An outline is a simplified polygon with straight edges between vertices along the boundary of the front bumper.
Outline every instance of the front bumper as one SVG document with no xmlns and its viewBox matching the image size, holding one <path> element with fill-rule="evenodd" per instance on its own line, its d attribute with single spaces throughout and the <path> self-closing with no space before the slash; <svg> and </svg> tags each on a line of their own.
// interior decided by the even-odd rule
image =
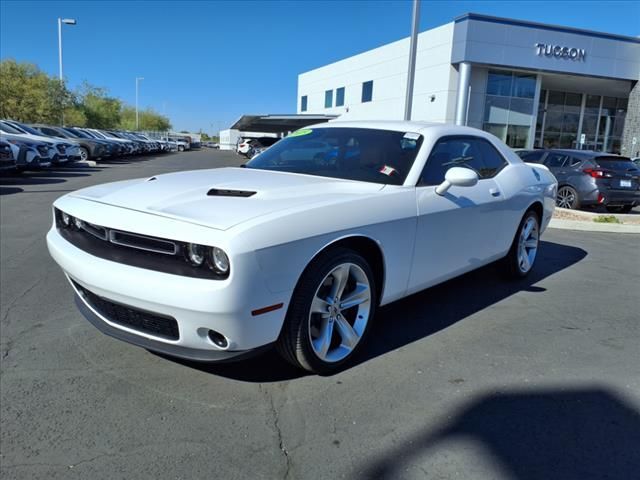
<svg viewBox="0 0 640 480">
<path fill-rule="evenodd" d="M 226 351 L 203 349 L 188 348 L 177 345 L 169 344 L 152 339 L 143 337 L 109 325 L 104 319 L 91 308 L 86 300 L 76 290 L 75 301 L 76 305 L 84 317 L 95 327 L 103 333 L 119 340 L 162 354 L 198 362 L 220 362 L 235 361 L 251 357 L 271 348 L 273 344 L 268 344 L 254 349 L 242 351 Z"/>
<path fill-rule="evenodd" d="M 61 236 L 54 225 L 47 235 L 47 243 L 50 254 L 61 267 L 71 282 L 76 294 L 83 298 L 81 312 L 103 332 L 136 345 L 173 356 L 202 361 L 226 360 L 251 354 L 255 350 L 270 345 L 278 338 L 284 319 L 290 294 L 274 294 L 267 288 L 264 279 L 257 270 L 252 255 L 236 258 L 231 277 L 225 280 L 194 278 L 154 271 L 122 264 L 94 256 L 74 246 Z M 179 334 L 176 339 L 165 338 L 142 329 L 134 328 L 114 318 L 108 318 L 86 301 L 81 293 L 83 289 L 107 301 L 135 309 L 176 319 Z M 222 349 L 209 338 L 210 329 L 223 335 L 229 343 Z M 283 302 L 283 308 L 257 316 L 251 314 L 255 309 Z M 88 308 L 92 315 L 85 313 Z"/>
</svg>

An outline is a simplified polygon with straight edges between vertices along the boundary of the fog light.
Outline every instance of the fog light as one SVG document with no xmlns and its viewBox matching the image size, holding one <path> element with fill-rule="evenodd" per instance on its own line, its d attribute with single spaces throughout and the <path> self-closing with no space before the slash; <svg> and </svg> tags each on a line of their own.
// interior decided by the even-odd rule
<svg viewBox="0 0 640 480">
<path fill-rule="evenodd" d="M 213 330 L 209 330 L 208 332 L 208 336 L 211 341 L 217 346 L 221 348 L 225 348 L 228 346 L 228 342 L 226 338 L 221 334 Z"/>
<path fill-rule="evenodd" d="M 213 247 L 211 254 L 211 259 L 214 269 L 220 273 L 225 274 L 229 271 L 229 261 L 228 257 L 225 252 L 221 249 L 217 247 Z"/>
<path fill-rule="evenodd" d="M 196 266 L 200 266 L 204 263 L 205 257 L 205 249 L 202 245 L 196 244 L 189 244 L 187 248 L 187 255 L 188 259 L 192 265 Z"/>
</svg>

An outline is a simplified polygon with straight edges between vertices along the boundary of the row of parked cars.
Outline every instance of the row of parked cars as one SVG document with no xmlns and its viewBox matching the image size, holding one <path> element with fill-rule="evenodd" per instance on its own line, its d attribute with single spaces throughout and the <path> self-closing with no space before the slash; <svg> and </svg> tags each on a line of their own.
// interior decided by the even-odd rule
<svg viewBox="0 0 640 480">
<path fill-rule="evenodd" d="M 190 149 L 190 144 L 180 139 L 164 138 L 151 138 L 143 133 L 78 127 L 64 127 L 41 124 L 27 124 L 10 120 L 0 120 L 0 170 L 22 171 L 43 169 L 64 164 L 70 161 L 85 160 L 99 160 L 132 155 L 153 154 L 174 151 L 183 151 Z"/>
<path fill-rule="evenodd" d="M 544 164 L 558 180 L 558 190 L 556 200 L 557 206 L 569 209 L 577 209 L 587 207 L 604 206 L 610 213 L 628 213 L 636 206 L 640 205 L 640 158 L 631 159 L 627 157 L 592 151 L 556 149 L 538 149 L 534 150 L 517 150 L 516 153 L 526 162 Z"/>
</svg>

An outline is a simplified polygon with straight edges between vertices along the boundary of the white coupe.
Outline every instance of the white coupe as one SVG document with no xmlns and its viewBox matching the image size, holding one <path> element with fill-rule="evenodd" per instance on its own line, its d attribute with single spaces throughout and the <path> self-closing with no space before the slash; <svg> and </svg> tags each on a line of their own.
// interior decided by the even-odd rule
<svg viewBox="0 0 640 480">
<path fill-rule="evenodd" d="M 308 370 L 326 375 L 345 365 L 362 346 L 378 307 L 500 259 L 512 276 L 524 276 L 533 268 L 540 238 L 554 211 L 557 182 L 545 166 L 525 163 L 494 136 L 473 128 L 413 122 L 335 122 L 299 129 L 242 167 L 187 171 L 95 186 L 65 195 L 54 202 L 54 223 L 47 236 L 48 250 L 70 280 L 81 312 L 102 332 L 153 351 L 198 361 L 234 360 L 274 345 L 287 360 Z"/>
</svg>

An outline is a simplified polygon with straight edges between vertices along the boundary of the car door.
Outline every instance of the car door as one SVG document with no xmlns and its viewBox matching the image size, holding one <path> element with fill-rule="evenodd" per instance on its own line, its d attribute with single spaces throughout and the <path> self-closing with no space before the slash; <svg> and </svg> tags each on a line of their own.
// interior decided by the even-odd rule
<svg viewBox="0 0 640 480">
<path fill-rule="evenodd" d="M 547 166 L 554 176 L 555 176 L 559 183 L 561 183 L 565 181 L 568 175 L 568 171 L 565 165 L 567 163 L 568 155 L 563 153 L 555 152 L 549 152 L 543 162 L 544 165 Z"/>
<path fill-rule="evenodd" d="M 418 214 L 413 266 L 409 281 L 409 292 L 415 292 L 490 262 L 505 251 L 505 245 L 510 245 L 513 237 L 513 227 L 505 219 L 509 218 L 508 207 L 496 177 L 509 164 L 490 142 L 482 137 L 468 136 L 447 136 L 439 139 L 432 149 L 416 188 L 417 210 Z M 454 166 L 470 168 L 478 174 L 479 180 L 475 186 L 467 187 L 453 186 L 442 196 L 435 193 L 435 189 L 444 179 L 446 171 Z"/>
</svg>

